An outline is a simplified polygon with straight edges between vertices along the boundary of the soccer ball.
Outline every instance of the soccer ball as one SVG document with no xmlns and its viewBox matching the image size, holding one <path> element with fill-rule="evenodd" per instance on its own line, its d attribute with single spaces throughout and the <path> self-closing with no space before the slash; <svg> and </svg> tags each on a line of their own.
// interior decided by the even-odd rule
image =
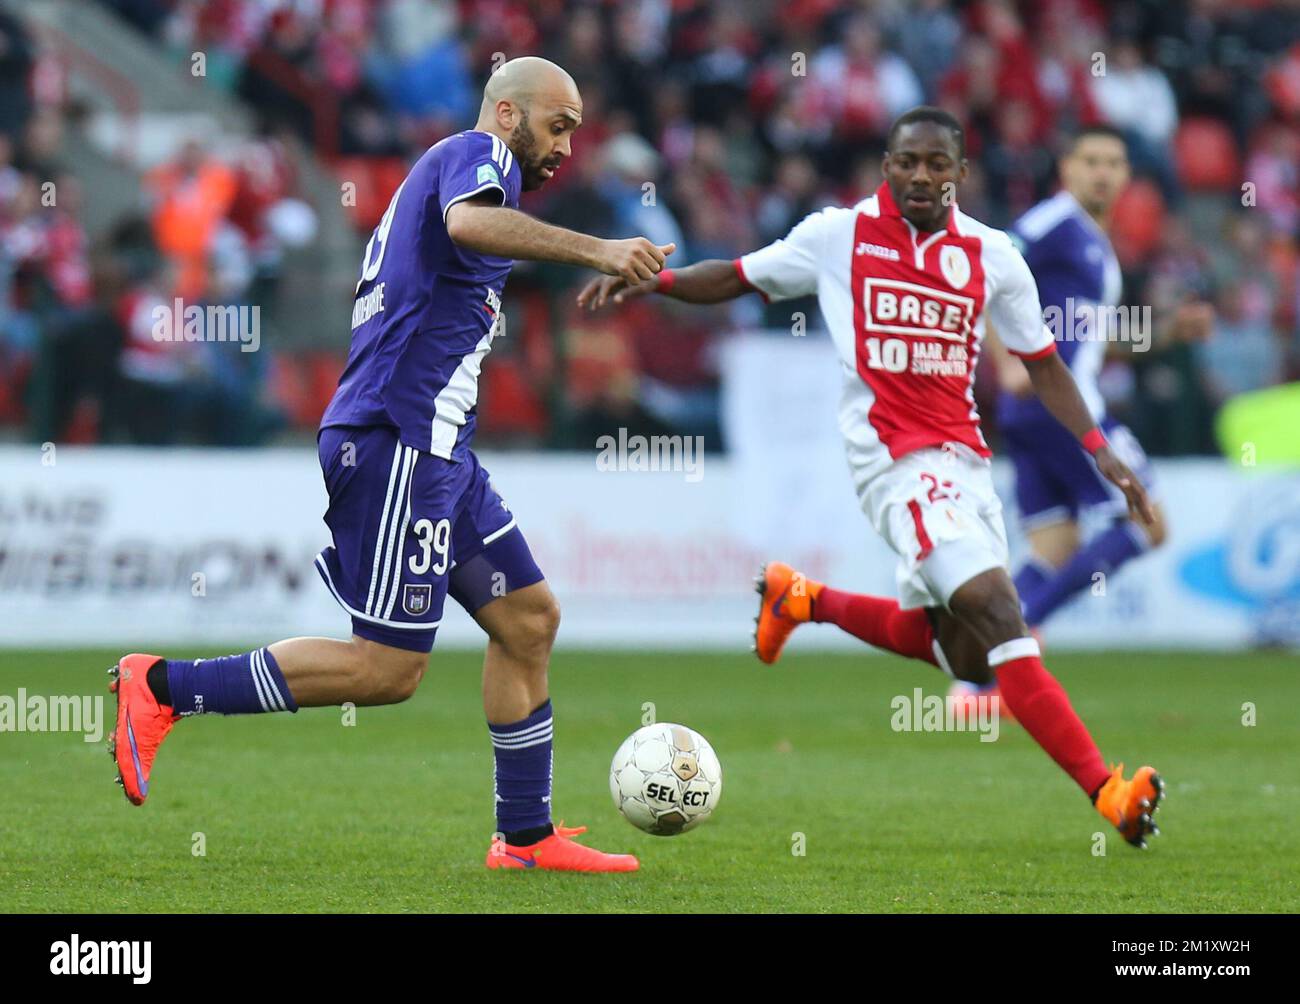
<svg viewBox="0 0 1300 1004">
<path fill-rule="evenodd" d="M 709 817 L 716 807 L 722 790 L 721 765 L 710 744 L 699 733 L 679 724 L 659 723 L 641 728 L 626 739 L 614 755 L 610 772 L 610 789 L 615 805 L 623 816 L 636 827 L 652 835 L 671 836 L 690 830 Z"/>
</svg>

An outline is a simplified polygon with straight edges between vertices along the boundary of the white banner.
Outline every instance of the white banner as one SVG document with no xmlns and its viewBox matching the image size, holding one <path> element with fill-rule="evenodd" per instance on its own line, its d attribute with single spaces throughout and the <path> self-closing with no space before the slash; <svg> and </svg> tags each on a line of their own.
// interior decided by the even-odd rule
<svg viewBox="0 0 1300 1004">
<path fill-rule="evenodd" d="M 59 447 L 56 454 L 23 446 L 0 448 L 0 647 L 101 645 L 171 649 L 192 643 L 250 645 L 299 634 L 347 635 L 350 625 L 316 576 L 311 559 L 327 541 L 324 492 L 314 450 L 206 451 Z M 750 580 L 764 558 L 781 558 L 844 589 L 893 594 L 893 557 L 859 514 L 842 458 L 810 463 L 770 447 L 757 473 L 740 461 L 706 457 L 701 474 L 597 470 L 595 456 L 483 455 L 483 460 L 518 519 L 564 609 L 560 644 L 644 648 L 712 647 L 746 651 L 756 602 Z M 1083 595 L 1047 624 L 1046 642 L 1064 647 L 1237 647 L 1273 637 L 1297 641 L 1300 605 L 1300 474 L 1250 474 L 1214 460 L 1159 463 L 1160 492 L 1169 514 L 1171 542 L 1112 576 L 1104 596 Z M 478 646 L 483 639 L 476 626 L 450 601 L 439 642 Z M 829 626 L 800 631 L 791 643 L 798 648 L 861 646 Z M 1005 499 L 1007 469 L 997 468 Z M 1023 547 L 1012 526 L 1013 552 Z"/>
</svg>

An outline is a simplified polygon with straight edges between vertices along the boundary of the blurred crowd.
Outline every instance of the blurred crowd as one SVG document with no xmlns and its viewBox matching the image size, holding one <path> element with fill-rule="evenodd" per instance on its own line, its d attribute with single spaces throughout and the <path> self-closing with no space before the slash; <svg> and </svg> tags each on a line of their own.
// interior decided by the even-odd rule
<svg viewBox="0 0 1300 1004">
<path fill-rule="evenodd" d="M 84 202 L 97 183 L 93 171 L 69 153 L 68 135 L 79 112 L 68 96 L 63 66 L 35 44 L 27 25 L 0 11 L 0 424 L 20 428 L 34 441 L 121 441 L 152 444 L 186 442 L 235 446 L 262 443 L 286 423 L 266 379 L 274 356 L 208 340 L 204 334 L 222 318 L 207 310 L 272 301 L 284 244 L 283 231 L 311 227 L 311 212 L 293 198 L 296 168 L 283 143 L 270 134 L 251 138 L 225 157 L 213 156 L 197 136 L 183 141 L 176 156 L 141 175 L 138 205 L 92 237 L 83 221 Z M 187 334 L 185 308 L 196 308 Z"/>
<path fill-rule="evenodd" d="M 163 265 L 140 266 L 157 296 L 221 285 L 219 234 L 237 229 L 257 275 L 259 234 L 269 206 L 294 196 L 288 137 L 310 149 L 359 193 L 350 211 L 360 241 L 374 224 L 410 162 L 437 139 L 474 123 L 483 79 L 501 59 L 532 52 L 550 57 L 574 73 L 586 103 L 571 162 L 523 207 L 554 222 L 605 235 L 641 234 L 679 244 L 671 264 L 738 255 L 781 236 L 804 215 L 828 203 L 851 204 L 876 189 L 887 124 L 915 103 L 940 103 L 967 123 L 971 176 L 960 198 L 965 212 L 1003 227 L 1055 189 L 1055 159 L 1072 128 L 1110 122 L 1127 136 L 1135 178 L 1117 209 L 1113 237 L 1125 271 L 1125 303 L 1152 306 L 1159 336 L 1148 353 L 1117 346 L 1102 383 L 1112 407 L 1156 454 L 1211 452 L 1214 411 L 1230 396 L 1300 377 L 1300 4 L 1218 0 L 970 0 L 785 0 L 605 0 L 100 0 L 182 62 L 200 50 L 207 57 L 207 81 L 248 104 L 268 126 L 242 165 L 206 159 L 196 146 L 147 180 L 149 209 L 125 237 L 151 249 Z M 813 305 L 743 302 L 702 311 L 650 298 L 622 311 L 583 316 L 571 305 L 582 276 L 571 270 L 520 264 L 506 293 L 511 334 L 484 370 L 480 430 L 486 442 L 572 446 L 614 426 L 699 434 L 718 444 L 717 336 L 742 327 L 789 331 L 795 310 L 816 316 Z M 35 359 L 25 400 L 43 385 L 40 347 L 91 309 L 112 314 L 132 346 L 129 314 L 102 293 L 72 199 L 52 211 L 39 205 L 38 181 L 53 177 L 39 161 L 38 56 L 23 49 L 18 25 L 1 21 L 0 95 L 3 309 L 0 421 L 47 422 L 19 400 L 12 358 Z M 1214 305 L 1212 335 L 1195 344 L 1176 337 L 1175 314 L 1192 301 Z M 275 431 L 273 402 L 250 438 Z M 342 303 L 333 351 L 342 352 L 348 304 Z M 170 409 L 189 393 L 175 380 L 173 398 L 153 398 Z M 232 386 L 275 390 L 245 375 Z M 187 220 L 196 205 L 210 220 Z"/>
</svg>

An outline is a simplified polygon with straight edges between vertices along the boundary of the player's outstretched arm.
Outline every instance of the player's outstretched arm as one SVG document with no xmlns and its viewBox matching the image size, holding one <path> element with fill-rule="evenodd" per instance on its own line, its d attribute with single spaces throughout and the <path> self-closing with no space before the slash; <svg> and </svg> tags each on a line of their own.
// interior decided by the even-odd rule
<svg viewBox="0 0 1300 1004">
<path fill-rule="evenodd" d="M 604 276 L 592 280 L 578 293 L 577 304 L 595 311 L 611 300 L 616 304 L 654 291 L 685 302 L 699 304 L 712 304 L 734 299 L 754 289 L 742 280 L 732 260 L 710 259 L 682 268 L 659 273 L 653 280 L 630 283 L 621 276 Z"/>
<path fill-rule="evenodd" d="M 816 294 L 821 273 L 828 228 L 837 220 L 842 222 L 850 210 L 829 207 L 808 215 L 795 226 L 786 237 L 735 260 L 710 259 L 679 269 L 666 270 L 649 282 L 634 282 L 621 279 L 598 279 L 588 283 L 578 295 L 578 306 L 597 309 L 611 299 L 617 303 L 652 292 L 657 292 L 688 303 L 711 304 L 732 300 L 748 292 L 759 291 L 768 301 Z"/>
<path fill-rule="evenodd" d="M 1055 351 L 1038 359 L 1026 358 L 1024 362 L 1035 391 L 1046 408 L 1092 452 L 1101 473 L 1124 493 L 1131 515 L 1147 526 L 1156 521 L 1145 488 L 1127 466 L 1115 456 L 1097 428 L 1070 371 Z"/>
<path fill-rule="evenodd" d="M 446 222 L 448 235 L 456 244 L 479 252 L 517 260 L 538 260 L 588 267 L 629 282 L 650 280 L 663 269 L 665 260 L 675 249 L 675 244 L 658 246 L 643 236 L 622 240 L 607 240 L 548 224 L 517 210 L 467 199 L 450 207 Z"/>
</svg>

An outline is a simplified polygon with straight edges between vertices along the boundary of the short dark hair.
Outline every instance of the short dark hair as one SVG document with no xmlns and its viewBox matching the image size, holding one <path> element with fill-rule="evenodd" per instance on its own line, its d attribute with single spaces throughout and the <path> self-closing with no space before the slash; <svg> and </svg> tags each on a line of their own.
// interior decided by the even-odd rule
<svg viewBox="0 0 1300 1004">
<path fill-rule="evenodd" d="M 1127 154 L 1127 141 L 1123 132 L 1115 126 L 1103 123 L 1098 123 L 1079 128 L 1072 134 L 1066 152 L 1073 152 L 1083 140 L 1092 137 L 1102 137 L 1114 139 L 1123 145 Z"/>
<path fill-rule="evenodd" d="M 960 158 L 964 159 L 966 155 L 965 132 L 957 118 L 945 110 L 936 106 L 922 105 L 911 109 L 897 118 L 891 126 L 887 135 L 887 144 L 891 151 L 899 131 L 905 126 L 917 123 L 928 122 L 948 129 L 953 133 L 957 143 Z"/>
</svg>

